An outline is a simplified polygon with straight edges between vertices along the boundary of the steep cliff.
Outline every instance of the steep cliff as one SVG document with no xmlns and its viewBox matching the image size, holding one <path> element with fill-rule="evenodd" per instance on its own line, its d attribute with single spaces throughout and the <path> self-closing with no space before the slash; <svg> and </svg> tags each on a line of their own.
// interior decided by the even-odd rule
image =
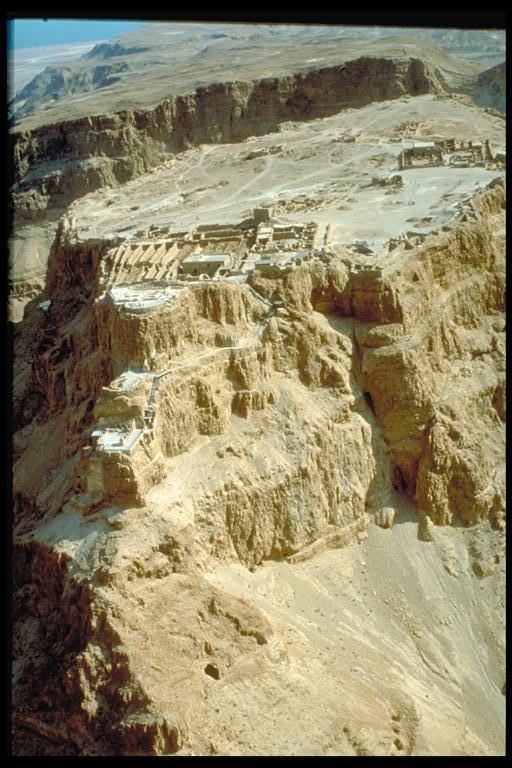
<svg viewBox="0 0 512 768">
<path fill-rule="evenodd" d="M 377 419 L 400 474 L 399 481 L 421 510 L 426 511 L 436 523 L 446 524 L 455 517 L 468 524 L 488 517 L 501 527 L 504 513 L 504 478 L 501 458 L 504 438 L 504 418 L 500 399 L 504 384 L 504 329 L 502 314 L 504 310 L 505 278 L 503 254 L 504 188 L 499 184 L 474 197 L 472 220 L 464 222 L 453 232 L 442 232 L 431 237 L 383 271 L 383 280 L 391 283 L 402 318 L 402 325 L 373 329 L 359 338 L 363 389 L 370 394 Z"/>
<path fill-rule="evenodd" d="M 240 141 L 250 135 L 259 135 L 277 130 L 280 123 L 289 120 L 306 120 L 333 114 L 343 108 L 362 106 L 373 101 L 441 91 L 442 87 L 435 73 L 420 59 L 382 59 L 365 57 L 337 66 L 281 78 L 213 84 L 199 89 L 189 95 L 171 97 L 152 109 L 119 112 L 112 115 L 98 115 L 41 127 L 31 131 L 12 133 L 15 180 L 13 192 L 17 215 L 30 219 L 49 208 L 66 205 L 77 197 L 106 185 L 117 185 L 137 176 L 163 161 L 171 154 L 200 143 Z"/>
<path fill-rule="evenodd" d="M 496 109 L 505 114 L 506 110 L 506 61 L 496 66 L 490 68 L 480 73 L 473 83 L 470 93 L 475 103 L 482 107 Z"/>
<path fill-rule="evenodd" d="M 52 307 L 46 319 L 32 306 L 32 322 L 19 337 L 28 349 L 39 349 L 31 363 L 17 362 L 24 372 L 15 379 L 20 424 L 29 423 L 38 402 L 38 419 L 53 413 L 68 420 L 70 445 L 76 446 L 76 426 L 86 423 L 101 387 L 129 366 L 152 370 L 156 360 L 188 365 L 199 378 L 211 365 L 213 380 L 225 381 L 229 388 L 210 401 L 202 379 L 203 394 L 196 392 L 188 404 L 178 398 L 184 418 L 195 420 L 195 406 L 203 400 L 210 415 L 215 400 L 219 405 L 218 417 L 227 429 L 230 411 L 251 412 L 251 402 L 265 402 L 271 394 L 254 395 L 265 379 L 272 390 L 272 376 L 293 371 L 305 388 L 330 387 L 340 397 L 349 396 L 356 385 L 365 393 L 394 460 L 397 486 L 410 495 L 437 523 L 449 523 L 453 515 L 469 523 L 490 515 L 499 524 L 503 498 L 485 490 L 500 451 L 504 414 L 503 342 L 505 329 L 500 319 L 504 306 L 503 216 L 504 194 L 501 182 L 474 197 L 472 219 L 459 222 L 457 228 L 432 234 L 426 241 L 373 268 L 361 268 L 346 258 L 312 262 L 277 280 L 252 278 L 253 286 L 282 303 L 284 315 L 267 315 L 263 306 L 240 284 L 188 287 L 160 313 L 128 314 L 101 298 L 106 282 L 100 265 L 112 243 L 70 243 L 68 235 L 60 231 L 50 259 L 48 285 Z M 317 312 L 354 318 L 348 337 L 326 327 Z M 471 435 L 476 416 L 488 419 L 488 444 Z M 180 423 L 188 440 L 194 431 L 170 410 L 167 424 Z M 181 384 L 179 370 L 161 383 L 163 389 Z M 25 335 L 39 333 L 44 326 L 43 340 L 28 342 Z M 181 439 L 175 439 L 165 426 L 166 443 L 178 445 Z"/>
<path fill-rule="evenodd" d="M 238 708 L 247 713 L 263 679 L 274 700 L 290 689 L 311 701 L 306 656 L 298 656 L 309 624 L 296 624 L 291 643 L 284 641 L 280 622 L 299 588 L 300 569 L 280 576 L 294 588 L 267 584 L 260 602 L 235 594 L 249 573 L 285 563 L 292 570 L 323 549 L 343 547 L 348 563 L 352 545 L 379 527 L 391 529 L 400 509 L 412 502 L 419 538 L 436 538 L 428 554 L 416 552 L 425 571 L 399 571 L 401 581 L 417 577 L 430 601 L 440 578 L 469 579 L 464 563 L 483 584 L 501 566 L 504 519 L 504 186 L 496 182 L 476 195 L 459 221 L 367 267 L 347 252 L 329 251 L 274 278 L 252 277 L 250 287 L 242 283 L 191 284 L 159 310 L 139 313 L 116 304 L 108 295 L 108 255 L 116 242 L 79 241 L 72 228 L 60 226 L 49 264 L 49 309 L 45 315 L 33 301 L 16 333 L 15 419 L 16 585 L 16 728 L 76 754 L 213 754 L 233 738 Z M 338 748 L 342 754 L 416 754 L 422 738 L 444 744 L 418 691 L 389 677 L 384 702 L 361 706 L 375 682 L 352 662 L 342 676 L 352 681 L 343 691 L 364 725 L 348 724 L 343 706 L 328 733 L 317 736 L 324 752 Z M 418 663 L 426 665 L 425 692 L 435 691 L 444 714 L 455 717 L 454 699 L 481 696 L 479 686 L 455 660 L 466 639 L 481 643 L 474 599 L 467 611 L 476 623 L 462 632 L 451 661 L 442 658 L 447 640 L 422 636 L 421 623 L 396 603 L 405 635 L 371 659 L 381 671 L 400 647 L 398 663 L 416 680 Z M 90 453 L 92 427 L 141 430 L 148 417 L 152 425 L 129 452 Z M 491 525 L 485 553 L 468 527 L 468 550 L 437 526 L 460 522 L 467 526 Z M 462 754 L 479 754 L 483 727 L 472 724 L 457 741 Z M 364 622 L 351 651 L 357 658 L 368 631 L 371 599 L 362 585 Z M 492 638 L 488 676 L 501 681 L 503 648 Z M 320 658 L 315 662 L 336 713 L 335 669 L 327 677 Z M 386 556 L 379 562 L 387 580 L 394 557 L 388 539 L 379 540 Z M 314 611 L 322 611 L 325 588 L 315 587 Z M 395 606 L 396 596 L 388 586 L 381 602 Z M 334 627 L 354 626 L 356 619 L 349 613 Z M 128 371 L 135 383 L 124 388 L 118 379 Z M 488 707 L 498 708 L 494 681 Z M 370 641 L 376 655 L 385 634 Z M 420 657 L 405 654 L 407 642 Z"/>
<path fill-rule="evenodd" d="M 106 87 L 117 81 L 119 73 L 126 72 L 130 67 L 124 62 L 117 62 L 108 64 L 99 65 L 82 71 L 74 69 L 73 65 L 65 67 L 47 67 L 24 87 L 10 104 L 13 121 L 17 121 L 25 115 L 33 112 L 47 102 L 61 99 L 76 93 L 82 93 Z"/>
</svg>

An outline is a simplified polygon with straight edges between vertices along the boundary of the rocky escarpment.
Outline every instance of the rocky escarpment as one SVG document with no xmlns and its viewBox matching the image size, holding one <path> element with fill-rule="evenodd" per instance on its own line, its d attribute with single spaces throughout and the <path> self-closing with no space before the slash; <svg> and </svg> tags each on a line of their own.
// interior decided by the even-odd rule
<svg viewBox="0 0 512 768">
<path fill-rule="evenodd" d="M 503 113 L 506 111 L 506 61 L 479 74 L 472 86 L 470 93 L 475 103 L 479 106 L 487 108 L 495 109 Z"/>
<path fill-rule="evenodd" d="M 83 59 L 108 59 L 121 56 L 128 56 L 140 53 L 143 53 L 150 50 L 149 46 L 141 45 L 129 45 L 116 40 L 111 42 L 96 44 L 89 52 L 84 55 Z"/>
<path fill-rule="evenodd" d="M 232 412 L 248 417 L 280 398 L 273 377 L 293 371 L 305 388 L 329 387 L 342 400 L 360 388 L 365 394 L 393 458 L 396 487 L 411 496 L 436 523 L 448 523 L 454 516 L 468 523 L 489 517 L 499 526 L 503 513 L 503 489 L 499 458 L 504 430 L 503 321 L 504 265 L 502 251 L 503 184 L 498 184 L 474 198 L 472 219 L 460 222 L 455 229 L 434 234 L 415 248 L 405 251 L 382 268 L 360 269 L 347 258 L 300 267 L 279 280 L 252 279 L 256 289 L 282 304 L 284 315 L 271 316 L 243 285 L 187 287 L 163 312 L 130 316 L 105 300 L 97 301 L 103 287 L 100 265 L 110 244 L 88 242 L 73 246 L 64 234 L 58 236 L 50 263 L 49 286 L 52 308 L 47 319 L 33 306 L 31 320 L 20 334 L 20 342 L 35 353 L 30 363 L 20 356 L 15 383 L 20 426 L 29 425 L 34 415 L 50 429 L 58 422 L 66 432 L 69 458 L 85 438 L 82 431 L 91 421 L 95 402 L 103 385 L 130 366 L 148 370 L 186 362 L 184 384 L 178 372 L 162 380 L 160 428 L 164 456 L 186 451 L 194 434 L 220 434 L 228 429 Z M 342 335 L 326 326 L 318 313 L 352 318 L 353 324 Z M 482 443 L 476 423 L 488 419 L 489 441 Z"/>
<path fill-rule="evenodd" d="M 166 596 L 174 595 L 166 612 L 165 629 L 155 614 L 162 609 L 161 597 L 156 595 L 155 604 L 140 612 L 140 602 L 126 588 L 126 575 L 132 580 L 135 573 L 113 576 L 119 552 L 110 530 L 107 558 L 92 582 L 73 572 L 68 556 L 35 542 L 14 548 L 14 620 L 15 693 L 13 722 L 18 754 L 50 745 L 52 755 L 156 755 L 176 753 L 184 744 L 192 717 L 206 716 L 203 691 L 207 680 L 224 676 L 226 669 L 270 643 L 273 632 L 266 618 L 247 603 L 207 584 L 200 575 L 191 573 L 186 538 L 166 527 L 166 536 L 143 566 L 146 575 L 157 575 L 161 587 L 166 570 Z M 182 663 L 171 673 L 173 695 L 150 686 L 132 673 L 133 629 L 150 624 L 156 632 L 150 644 L 165 638 L 165 650 L 160 659 L 152 655 L 152 663 L 168 677 L 170 659 L 180 657 Z M 132 611 L 132 628 L 127 628 L 120 619 L 125 610 Z M 100 536 L 104 543 L 108 541 L 104 532 Z"/>
<path fill-rule="evenodd" d="M 72 230 L 60 229 L 50 260 L 49 288 L 50 312 L 45 317 L 33 302 L 17 332 L 15 468 L 17 586 L 17 728 L 67 745 L 78 754 L 167 754 L 187 748 L 203 753 L 214 749 L 207 739 L 214 717 L 209 707 L 217 682 L 233 685 L 237 696 L 268 670 L 280 669 L 285 655 L 264 612 L 210 583 L 209 570 L 227 562 L 240 573 L 271 559 L 296 563 L 321 547 L 344 546 L 364 536 L 372 519 L 384 528 L 392 525 L 398 498 L 407 498 L 417 506 L 422 538 L 439 536 L 433 524 L 491 522 L 497 538 L 504 526 L 504 186 L 499 182 L 477 194 L 461 220 L 367 268 L 345 252 L 328 252 L 275 278 L 251 278 L 252 288 L 275 306 L 260 301 L 246 285 L 223 282 L 188 287 L 163 310 L 140 314 L 122 309 L 103 295 L 109 276 L 102 271 L 112 243 L 78 242 Z M 151 439 L 109 466 L 104 496 L 87 503 L 81 454 L 93 425 L 142 426 L 151 391 L 155 413 Z M 110 386 L 114 377 L 127 368 L 166 372 L 155 387 L 151 378 L 126 391 Z M 418 639 L 420 653 L 446 682 L 448 673 L 424 640 Z M 472 567 L 485 579 L 501 556 L 498 546 L 492 563 Z M 456 558 L 445 550 L 448 573 L 456 573 Z"/>
<path fill-rule="evenodd" d="M 171 154 L 201 143 L 239 141 L 251 135 L 259 135 L 277 130 L 280 123 L 289 120 L 306 120 L 334 114 L 343 108 L 363 106 L 373 101 L 441 91 L 442 87 L 435 73 L 421 59 L 411 58 L 403 60 L 365 57 L 337 66 L 286 77 L 248 82 L 219 83 L 197 89 L 194 94 L 171 97 L 152 109 L 88 117 L 41 127 L 32 131 L 11 133 L 15 181 L 13 191 L 16 215 L 30 219 L 43 215 L 46 209 L 63 206 L 80 196 L 103 186 L 120 184 L 163 162 Z"/>
<path fill-rule="evenodd" d="M 392 455 L 396 473 L 396 486 L 413 498 L 420 509 L 441 525 L 456 518 L 469 525 L 487 517 L 499 528 L 503 526 L 505 489 L 502 458 L 504 435 L 504 310 L 505 278 L 503 253 L 504 219 L 504 188 L 500 182 L 474 197 L 472 212 L 457 228 L 432 234 L 425 242 L 399 256 L 369 277 L 364 270 L 343 282 L 338 271 L 312 289 L 313 305 L 325 312 L 328 307 L 366 322 L 356 330 L 360 384 L 367 396 Z"/>
<path fill-rule="evenodd" d="M 61 99 L 74 94 L 87 92 L 103 88 L 117 81 L 119 73 L 126 72 L 130 69 L 126 62 L 116 62 L 107 64 L 101 64 L 85 69 L 77 69 L 72 66 L 62 67 L 47 67 L 23 88 L 10 103 L 9 107 L 12 114 L 12 120 L 17 121 L 34 111 L 47 102 Z"/>
<path fill-rule="evenodd" d="M 504 220 L 504 189 L 501 181 L 475 196 L 470 215 L 465 214 L 456 229 L 444 229 L 380 266 L 360 269 L 316 265 L 304 272 L 294 271 L 276 293 L 272 281 L 254 280 L 259 289 L 282 300 L 289 312 L 307 312 L 310 299 L 313 307 L 322 312 L 337 312 L 360 321 L 356 331 L 358 377 L 394 459 L 397 487 L 409 495 L 436 523 L 447 524 L 455 517 L 468 524 L 489 517 L 497 527 L 503 526 L 504 502 L 503 450 L 504 430 L 504 325 L 503 321 L 505 280 L 503 252 Z M 482 424 L 488 437 L 482 441 Z"/>
<path fill-rule="evenodd" d="M 504 189 L 500 184 L 474 197 L 473 218 L 452 232 L 440 232 L 389 269 L 389 279 L 395 281 L 394 293 L 402 316 L 402 324 L 373 329 L 359 336 L 363 388 L 370 394 L 375 413 L 400 473 L 398 480 L 415 501 L 436 523 L 447 524 L 455 517 L 468 525 L 489 517 L 498 528 L 504 524 L 504 480 L 502 460 L 504 435 L 504 413 L 501 400 L 504 383 L 504 327 L 503 320 L 505 285 L 503 244 Z"/>
</svg>

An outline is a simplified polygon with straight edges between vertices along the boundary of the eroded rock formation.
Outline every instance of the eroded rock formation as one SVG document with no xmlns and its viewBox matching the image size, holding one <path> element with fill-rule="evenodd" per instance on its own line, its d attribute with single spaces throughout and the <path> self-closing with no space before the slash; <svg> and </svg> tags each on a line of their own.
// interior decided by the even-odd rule
<svg viewBox="0 0 512 768">
<path fill-rule="evenodd" d="M 60 227 L 50 258 L 48 284 L 49 312 L 42 312 L 35 300 L 28 306 L 24 323 L 16 328 L 15 412 L 16 698 L 15 724 L 80 754 L 169 754 L 178 750 L 215 751 L 208 740 L 213 715 L 207 709 L 209 686 L 224 678 L 241 684 L 282 658 L 271 624 L 259 608 L 231 595 L 208 578 L 213 562 L 254 567 L 271 557 L 295 563 L 322 548 L 344 546 L 365 536 L 371 519 L 386 529 L 394 524 L 393 499 L 408 496 L 420 514 L 420 539 L 432 540 L 434 526 L 458 521 L 468 526 L 488 520 L 498 532 L 504 527 L 504 184 L 496 183 L 476 194 L 464 218 L 368 268 L 346 253 L 330 251 L 274 278 L 251 276 L 250 287 L 242 283 L 191 284 L 162 310 L 139 314 L 121 309 L 108 299 L 108 253 L 117 243 L 77 240 L 71 227 Z M 132 451 L 104 454 L 86 452 L 92 428 L 97 424 L 143 432 Z M 112 382 L 130 368 L 141 376 L 135 385 L 121 390 Z"/>
<path fill-rule="evenodd" d="M 112 115 L 92 115 L 79 120 L 63 122 L 12 134 L 15 178 L 14 197 L 16 214 L 21 220 L 44 216 L 48 208 L 60 208 L 82 195 L 104 186 L 121 184 L 163 162 L 172 154 L 198 144 L 239 141 L 249 136 L 273 132 L 283 121 L 312 119 L 333 114 L 344 107 L 365 105 L 373 101 L 443 91 L 438 77 L 423 60 L 411 58 L 401 60 L 363 57 L 338 66 L 280 78 L 214 84 L 197 89 L 193 94 L 168 98 L 153 109 L 119 112 Z M 58 158 L 59 168 L 52 166 Z"/>
</svg>

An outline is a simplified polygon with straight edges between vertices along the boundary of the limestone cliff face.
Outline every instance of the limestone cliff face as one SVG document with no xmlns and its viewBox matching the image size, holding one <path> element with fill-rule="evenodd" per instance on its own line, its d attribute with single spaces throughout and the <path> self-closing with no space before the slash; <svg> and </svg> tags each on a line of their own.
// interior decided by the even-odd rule
<svg viewBox="0 0 512 768">
<path fill-rule="evenodd" d="M 488 517 L 500 527 L 504 512 L 504 481 L 502 459 L 504 432 L 504 329 L 503 318 L 505 289 L 504 234 L 504 186 L 499 182 L 474 197 L 470 216 L 466 214 L 455 228 L 430 235 L 427 240 L 379 267 L 359 268 L 334 262 L 337 266 L 320 264 L 296 270 L 287 277 L 277 293 L 291 313 L 304 314 L 310 306 L 321 312 L 336 312 L 359 321 L 355 330 L 358 353 L 355 365 L 360 386 L 367 395 L 395 465 L 395 486 L 412 497 L 437 523 L 448 524 L 455 517 L 469 524 Z M 315 350 L 317 366 L 319 350 L 325 342 L 330 367 L 335 366 L 336 346 L 331 339 L 310 337 L 305 344 L 303 321 L 297 321 L 300 331 L 284 322 L 280 339 L 288 338 L 283 369 L 301 359 L 299 368 L 307 381 L 326 382 L 317 370 L 313 380 L 306 350 Z M 253 282 L 270 296 L 272 282 L 259 279 Z M 482 426 L 488 438 L 482 440 Z M 277 361 L 282 353 L 278 345 Z"/>
<path fill-rule="evenodd" d="M 378 499 L 372 497 L 372 486 L 381 484 L 381 491 L 389 479 L 385 446 L 378 441 L 366 419 L 358 414 L 351 414 L 348 408 L 341 409 L 329 419 L 318 420 L 311 432 L 303 436 L 306 445 L 299 466 L 283 466 L 286 459 L 291 465 L 290 445 L 283 441 L 281 463 L 271 467 L 263 461 L 262 446 L 235 464 L 239 467 L 238 480 L 230 471 L 222 487 L 200 500 L 196 517 L 198 526 L 206 529 L 210 542 L 206 547 L 216 557 L 235 556 L 248 565 L 256 565 L 265 559 L 289 556 L 323 539 L 330 540 L 333 547 L 349 543 L 365 533 L 369 520 L 367 509 L 375 510 Z M 255 476 L 253 467 L 261 466 L 259 475 Z"/>
<path fill-rule="evenodd" d="M 247 291 L 236 286 L 226 284 L 214 288 L 207 286 L 198 286 L 187 288 L 170 304 L 156 312 L 138 315 L 127 312 L 108 299 L 104 299 L 95 306 L 99 346 L 122 370 L 128 365 L 152 369 L 161 361 L 161 367 L 167 367 L 167 362 L 182 354 L 187 345 L 195 345 L 206 350 L 211 343 L 218 348 L 227 348 L 236 342 L 230 336 L 229 328 L 237 329 L 235 334 L 248 329 L 261 318 L 261 307 Z"/>
<path fill-rule="evenodd" d="M 500 526 L 504 508 L 503 474 L 500 457 L 504 438 L 503 415 L 501 407 L 504 377 L 504 327 L 502 319 L 505 285 L 503 241 L 504 188 L 499 184 L 474 197 L 472 220 L 461 222 L 455 230 L 434 235 L 385 269 L 377 281 L 380 291 L 363 290 L 366 317 L 378 317 L 382 307 L 380 296 L 387 295 L 395 311 L 381 314 L 384 325 L 361 328 L 358 334 L 362 388 L 369 394 L 381 431 L 389 446 L 398 472 L 397 483 L 438 523 L 449 523 L 454 516 L 469 524 L 488 516 Z"/>
<path fill-rule="evenodd" d="M 99 115 L 42 127 L 32 131 L 13 133 L 11 138 L 14 158 L 15 184 L 13 191 L 17 216 L 30 219 L 45 215 L 46 209 L 66 205 L 74 199 L 103 186 L 120 184 L 145 172 L 166 159 L 168 155 L 201 143 L 240 141 L 250 135 L 259 135 L 276 130 L 282 121 L 311 119 L 333 114 L 342 108 L 362 106 L 377 100 L 397 98 L 405 94 L 416 95 L 443 90 L 436 75 L 424 61 L 415 58 L 403 59 L 360 58 L 346 64 L 287 77 L 250 82 L 228 82 L 200 88 L 193 94 L 169 98 L 151 110 L 126 111 L 110 115 Z"/>
<path fill-rule="evenodd" d="M 500 112 L 505 113 L 506 109 L 506 62 L 503 63 L 481 72 L 473 83 L 470 92 L 473 99 L 478 106 L 499 110 Z"/>
<path fill-rule="evenodd" d="M 500 183 L 476 196 L 471 220 L 461 221 L 455 229 L 438 233 L 379 268 L 363 269 L 345 259 L 299 267 L 280 280 L 252 280 L 257 289 L 282 300 L 283 314 L 266 318 L 262 306 L 243 285 L 196 286 L 185 290 L 162 311 L 137 315 L 123 310 L 99 296 L 106 285 L 101 266 L 108 244 L 84 243 L 75 245 L 63 233 L 57 238 L 49 269 L 49 289 L 53 304 L 48 318 L 33 320 L 32 333 L 44 333 L 32 361 L 16 380 L 21 426 L 37 409 L 39 421 L 56 420 L 65 431 L 68 458 L 81 445 L 101 388 L 130 365 L 153 371 L 177 363 L 176 372 L 161 381 L 157 402 L 161 403 L 157 426 L 163 456 L 172 456 L 190 447 L 193 436 L 221 434 L 229 429 L 231 414 L 247 418 L 274 405 L 279 396 L 275 378 L 292 372 L 308 391 L 327 387 L 337 399 L 351 397 L 355 386 L 365 393 L 395 466 L 395 487 L 411 496 L 437 523 L 448 523 L 454 516 L 469 523 L 490 516 L 498 525 L 503 513 L 502 471 L 495 466 L 500 454 L 504 427 L 504 327 L 501 318 L 504 306 L 503 216 L 504 188 Z M 318 312 L 353 318 L 345 334 L 318 320 Z M 488 442 L 479 439 L 481 422 L 487 423 Z M 180 369 L 184 352 L 190 361 Z"/>
<path fill-rule="evenodd" d="M 209 568 L 227 561 L 239 569 L 286 557 L 292 564 L 320 547 L 343 546 L 365 536 L 370 521 L 392 526 L 393 500 L 405 495 L 414 503 L 429 537 L 434 524 L 490 522 L 497 530 L 504 526 L 504 186 L 498 182 L 477 194 L 463 219 L 367 269 L 345 254 L 325 254 L 274 279 L 252 278 L 252 289 L 276 303 L 271 308 L 242 283 L 191 284 L 159 311 L 137 314 L 108 299 L 108 251 L 115 243 L 78 242 L 71 230 L 59 229 L 49 266 L 49 313 L 44 316 L 33 301 L 16 335 L 14 478 L 16 525 L 17 715 L 19 726 L 68 745 L 73 754 L 167 754 L 190 742 L 199 751 L 208 748 L 197 722 L 211 722 L 206 700 L 209 682 L 227 676 L 245 682 L 276 659 L 271 626 L 261 611 L 209 583 Z M 155 413 L 150 433 L 125 455 L 110 453 L 103 463 L 102 497 L 91 500 L 84 491 L 91 465 L 82 456 L 94 425 L 143 427 L 150 401 Z M 125 391 L 110 385 L 128 367 L 139 369 L 137 384 Z"/>
<path fill-rule="evenodd" d="M 127 62 L 111 62 L 104 64 L 99 64 L 84 71 L 72 66 L 57 67 L 53 66 L 47 67 L 28 83 L 16 96 L 9 105 L 13 121 L 18 121 L 28 114 L 32 113 L 46 103 L 54 99 L 61 99 L 73 94 L 82 93 L 102 88 L 119 80 L 117 74 L 130 70 Z"/>
<path fill-rule="evenodd" d="M 16 547 L 14 555 L 14 607 L 16 626 L 13 641 L 17 663 L 14 725 L 47 738 L 67 754 L 110 755 L 158 755 L 175 753 L 186 739 L 190 722 L 197 716 L 206 717 L 204 698 L 205 679 L 203 666 L 217 675 L 270 642 L 273 632 L 265 616 L 245 602 L 207 584 L 201 576 L 189 574 L 187 539 L 167 527 L 165 540 L 148 549 L 140 564 L 145 575 L 158 578 L 172 599 L 166 610 L 167 638 L 173 637 L 161 658 L 152 657 L 152 662 L 168 674 L 169 653 L 182 659 L 173 676 L 172 693 L 156 690 L 155 681 L 135 679 L 130 658 L 139 626 L 159 627 L 160 598 L 143 610 L 127 587 L 137 572 L 119 572 L 119 561 L 123 559 L 114 534 L 92 584 L 69 572 L 69 557 L 37 543 Z M 125 609 L 132 610 L 132 628 L 126 627 L 120 618 Z M 36 693 L 32 687 L 34 677 L 40 682 Z M 198 650 L 203 663 L 197 665 Z"/>
</svg>

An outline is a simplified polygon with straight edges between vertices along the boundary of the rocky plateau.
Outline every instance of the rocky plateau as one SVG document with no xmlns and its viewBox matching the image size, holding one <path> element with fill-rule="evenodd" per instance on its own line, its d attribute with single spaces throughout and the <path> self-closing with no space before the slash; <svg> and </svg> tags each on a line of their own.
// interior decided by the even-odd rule
<svg viewBox="0 0 512 768">
<path fill-rule="evenodd" d="M 505 183 L 502 165 L 492 155 L 504 145 L 504 118 L 458 92 L 446 72 L 407 50 L 405 55 L 369 55 L 292 74 L 211 83 L 147 106 L 12 129 L 14 230 L 11 238 L 13 337 L 13 752 L 20 756 L 266 755 L 493 756 L 505 754 Z M 488 159 L 405 169 L 393 187 L 398 154 L 420 142 L 445 142 L 454 137 L 487 141 Z M 128 35 L 125 43 L 92 49 L 88 82 L 68 80 L 67 93 L 92 89 L 100 58 L 111 78 L 117 57 L 144 55 L 144 42 Z M 42 90 L 57 87 L 47 74 L 38 82 Z"/>
</svg>

